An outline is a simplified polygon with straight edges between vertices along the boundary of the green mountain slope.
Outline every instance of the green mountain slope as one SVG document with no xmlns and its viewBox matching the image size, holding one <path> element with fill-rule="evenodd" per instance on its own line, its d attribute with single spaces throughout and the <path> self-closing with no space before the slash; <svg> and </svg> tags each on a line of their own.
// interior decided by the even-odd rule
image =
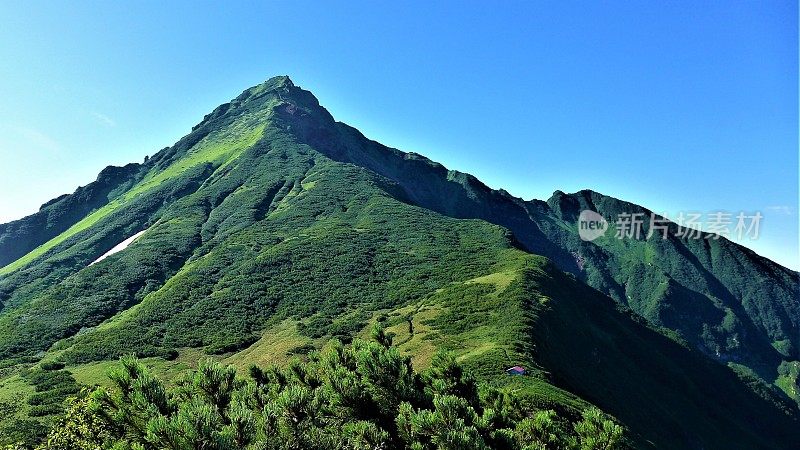
<svg viewBox="0 0 800 450">
<path fill-rule="evenodd" d="M 523 201 L 501 190 L 492 190 L 470 175 L 452 171 L 419 155 L 401 152 L 367 139 L 356 130 L 344 124 L 329 125 L 325 112 L 300 118 L 297 133 L 305 142 L 334 159 L 368 168 L 398 183 L 407 201 L 455 218 L 478 218 L 506 227 L 525 250 L 549 257 L 561 268 L 634 310 L 655 324 L 676 331 L 696 348 L 721 362 L 731 363 L 739 369 L 758 376 L 772 384 L 780 375 L 779 366 L 796 362 L 800 357 L 800 279 L 798 274 L 722 237 L 718 239 L 704 232 L 700 239 L 674 236 L 679 226 L 670 222 L 668 239 L 663 240 L 657 232 L 647 240 L 650 223 L 645 221 L 640 239 L 615 239 L 613 228 L 603 237 L 591 242 L 581 241 L 577 231 L 578 214 L 583 210 L 599 211 L 612 225 L 620 213 L 641 213 L 649 219 L 652 212 L 642 207 L 588 190 L 569 195 L 557 191 L 549 201 Z M 784 391 L 799 401 L 794 387 Z"/>
<path fill-rule="evenodd" d="M 591 402 L 622 420 L 637 446 L 644 448 L 791 448 L 798 438 L 798 411 L 779 390 L 750 375 L 750 371 L 790 392 L 796 380 L 789 368 L 798 357 L 797 275 L 725 240 L 618 242 L 610 238 L 587 243 L 576 237 L 576 210 L 593 209 L 609 215 L 639 207 L 586 191 L 570 196 L 558 193 L 549 202 L 525 202 L 421 157 L 382 146 L 332 118 L 312 94 L 293 85 L 287 77 L 275 77 L 217 108 L 184 138 L 140 164 L 105 171 L 98 181 L 43 207 L 38 214 L 0 227 L 0 302 L 0 356 L 3 381 L 18 393 L 36 389 L 25 377 L 34 363 L 63 363 L 79 383 L 103 382 L 96 374 L 121 355 L 134 352 L 167 375 L 182 372 L 204 354 L 243 367 L 252 362 L 280 362 L 318 347 L 333 336 L 348 342 L 377 320 L 386 321 L 400 347 L 424 368 L 437 348 L 450 350 L 481 379 L 500 388 L 523 392 L 531 407 L 552 408 L 574 417 Z M 140 232 L 144 233 L 124 250 L 92 264 L 115 245 Z M 0 385 L 0 403 L 9 404 L 15 421 L 32 410 L 7 400 Z M 507 377 L 504 368 L 518 363 L 530 368 L 530 377 Z M 713 359 L 738 363 L 740 376 Z M 652 326 L 664 326 L 678 333 L 672 338 Z"/>
<path fill-rule="evenodd" d="M 509 228 L 525 250 L 551 258 L 559 267 L 631 308 L 656 324 L 676 331 L 696 348 L 721 361 L 739 363 L 771 383 L 776 379 L 780 362 L 800 360 L 800 275 L 723 238 L 711 239 L 707 233 L 700 239 L 676 238 L 677 225 L 670 223 L 669 239 L 663 240 L 658 232 L 648 239 L 649 223 L 644 224 L 641 239 L 615 239 L 613 229 L 592 243 L 581 240 L 577 232 L 578 213 L 583 210 L 599 211 L 612 225 L 620 213 L 642 213 L 649 218 L 651 210 L 590 191 L 568 195 L 557 191 L 549 201 L 522 201 L 501 190 L 492 190 L 470 175 L 448 170 L 438 164 L 418 155 L 403 153 L 364 138 L 357 130 L 340 123 L 335 134 L 324 132 L 317 121 L 309 119 L 303 128 L 305 140 L 331 157 L 366 167 L 397 182 L 401 186 L 408 201 L 452 217 L 481 219 Z"/>
<path fill-rule="evenodd" d="M 535 352 L 537 362 L 550 370 L 558 384 L 588 400 L 599 404 L 634 429 L 652 430 L 645 436 L 660 448 L 768 448 L 796 443 L 791 425 L 764 420 L 776 407 L 789 417 L 796 416 L 795 405 L 768 390 L 764 384 L 751 379 L 754 390 L 742 388 L 742 380 L 732 371 L 677 341 L 671 341 L 645 324 L 642 318 L 615 304 L 608 298 L 551 267 L 536 279 L 536 286 L 553 298 L 538 314 L 533 327 L 534 342 L 538 343 Z M 719 407 L 734 414 L 719 414 Z M 717 439 L 725 435 L 725 445 Z"/>
<path fill-rule="evenodd" d="M 61 196 L 42 205 L 39 212 L 19 220 L 5 224 L 0 224 L 0 267 L 6 266 L 29 252 L 62 233 L 82 219 L 91 212 L 107 204 L 110 197 L 114 197 L 116 192 L 124 191 L 141 167 L 135 163 L 122 167 L 109 166 L 100 173 L 96 181 L 79 189 L 73 194 Z"/>
</svg>

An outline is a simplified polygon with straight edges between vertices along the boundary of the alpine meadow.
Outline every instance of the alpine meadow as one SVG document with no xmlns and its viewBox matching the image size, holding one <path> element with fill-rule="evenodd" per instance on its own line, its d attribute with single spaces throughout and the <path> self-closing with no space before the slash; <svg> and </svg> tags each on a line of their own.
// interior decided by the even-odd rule
<svg viewBox="0 0 800 450">
<path fill-rule="evenodd" d="M 37 213 L 0 226 L 0 443 L 8 449 L 204 449 L 797 449 L 800 444 L 800 275 L 719 235 L 680 236 L 678 224 L 668 222 L 664 239 L 646 220 L 641 234 L 624 240 L 614 238 L 615 219 L 625 214 L 652 215 L 651 210 L 594 191 L 556 192 L 547 201 L 523 200 L 421 156 L 386 147 L 332 117 L 312 93 L 278 75 L 213 110 L 182 139 L 138 163 L 103 169 L 94 182 L 44 204 Z M 593 241 L 580 238 L 579 215 L 587 209 L 608 218 L 610 231 Z"/>
</svg>

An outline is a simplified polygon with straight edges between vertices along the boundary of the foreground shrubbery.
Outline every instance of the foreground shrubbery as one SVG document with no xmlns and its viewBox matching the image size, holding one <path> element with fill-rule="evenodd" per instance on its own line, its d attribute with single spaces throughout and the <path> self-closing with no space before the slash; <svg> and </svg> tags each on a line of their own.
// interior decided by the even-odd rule
<svg viewBox="0 0 800 450">
<path fill-rule="evenodd" d="M 114 389 L 100 388 L 74 401 L 67 415 L 56 426 L 41 449 L 265 449 L 470 449 L 474 448 L 545 449 L 609 449 L 619 447 L 623 430 L 596 409 L 585 410 L 582 420 L 572 425 L 551 411 L 523 411 L 513 397 L 493 390 L 483 389 L 449 356 L 441 353 L 424 374 L 415 374 L 409 358 L 401 355 L 381 329 L 374 330 L 375 342 L 357 340 L 347 347 L 335 342 L 320 353 L 312 353 L 306 363 L 298 361 L 285 368 L 251 369 L 249 380 L 238 379 L 235 369 L 207 360 L 195 371 L 169 388 L 151 374 L 133 357 L 122 358 L 120 368 L 111 374 Z"/>
</svg>

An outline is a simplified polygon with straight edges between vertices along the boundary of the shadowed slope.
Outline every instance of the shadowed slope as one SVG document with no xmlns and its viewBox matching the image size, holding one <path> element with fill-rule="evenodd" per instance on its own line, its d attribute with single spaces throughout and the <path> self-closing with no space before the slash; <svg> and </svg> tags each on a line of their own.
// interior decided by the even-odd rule
<svg viewBox="0 0 800 450">
<path fill-rule="evenodd" d="M 401 152 L 365 138 L 358 130 L 334 121 L 310 93 L 295 88 L 299 92 L 294 98 L 299 107 L 279 110 L 279 117 L 301 140 L 333 159 L 365 167 L 397 183 L 402 190 L 401 199 L 451 217 L 482 219 L 508 228 L 524 250 L 549 257 L 561 268 L 634 310 L 655 324 L 675 330 L 695 347 L 714 359 L 738 364 L 769 382 L 776 380 L 781 362 L 800 360 L 800 275 L 724 238 L 715 239 L 704 233 L 700 239 L 676 238 L 677 225 L 671 223 L 669 239 L 663 241 L 658 233 L 646 240 L 650 224 L 645 224 L 641 239 L 615 240 L 613 230 L 594 242 L 581 241 L 577 232 L 577 216 L 583 208 L 599 212 L 613 224 L 620 213 L 644 213 L 646 218 L 652 213 L 645 208 L 590 191 L 569 195 L 559 192 L 546 202 L 519 200 L 502 190 L 492 190 L 471 175 L 448 170 L 441 165 L 417 154 Z"/>
</svg>

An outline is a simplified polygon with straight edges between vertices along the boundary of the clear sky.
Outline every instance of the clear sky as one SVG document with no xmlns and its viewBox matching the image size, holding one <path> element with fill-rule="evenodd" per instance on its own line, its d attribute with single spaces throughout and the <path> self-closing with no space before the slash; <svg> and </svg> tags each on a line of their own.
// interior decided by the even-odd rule
<svg viewBox="0 0 800 450">
<path fill-rule="evenodd" d="M 103 166 L 138 161 L 173 143 L 216 106 L 272 75 L 289 74 L 295 83 L 313 92 L 335 117 L 388 145 L 422 154 L 521 197 L 547 199 L 556 188 L 570 193 L 587 187 L 664 212 L 762 211 L 760 239 L 742 242 L 762 254 L 797 270 L 800 266 L 798 247 L 798 13 L 796 1 L 586 2 L 206 2 L 1 2 L 0 12 L 0 223 L 35 212 L 44 201 L 92 181 Z"/>
</svg>

